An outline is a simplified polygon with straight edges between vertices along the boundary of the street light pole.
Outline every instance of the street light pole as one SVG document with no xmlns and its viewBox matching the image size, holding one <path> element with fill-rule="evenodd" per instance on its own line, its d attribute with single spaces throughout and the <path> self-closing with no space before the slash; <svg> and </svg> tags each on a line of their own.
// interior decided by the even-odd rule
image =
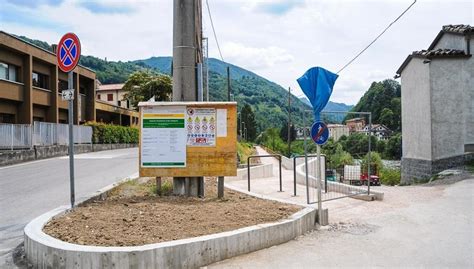
<svg viewBox="0 0 474 269">
<path fill-rule="evenodd" d="M 291 155 L 291 89 L 289 86 L 288 91 L 288 132 L 287 136 L 288 135 L 287 139 L 288 143 L 288 156 L 290 159 Z"/>
</svg>

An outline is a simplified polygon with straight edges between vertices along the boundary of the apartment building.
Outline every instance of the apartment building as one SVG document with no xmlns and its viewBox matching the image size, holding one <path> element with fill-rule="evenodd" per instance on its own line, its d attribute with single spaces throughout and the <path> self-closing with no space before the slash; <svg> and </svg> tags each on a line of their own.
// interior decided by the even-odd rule
<svg viewBox="0 0 474 269">
<path fill-rule="evenodd" d="M 68 123 L 68 103 L 61 99 L 61 91 L 67 89 L 67 75 L 58 68 L 55 54 L 27 42 L 13 35 L 0 31 L 0 123 L 30 124 L 36 121 L 59 123 Z M 108 123 L 127 125 L 138 123 L 138 113 L 134 111 L 95 100 L 96 84 L 96 75 L 94 71 L 79 65 L 73 70 L 73 88 L 76 89 L 73 104 L 74 104 L 73 123 L 80 124 L 90 121 L 102 121 Z"/>
</svg>

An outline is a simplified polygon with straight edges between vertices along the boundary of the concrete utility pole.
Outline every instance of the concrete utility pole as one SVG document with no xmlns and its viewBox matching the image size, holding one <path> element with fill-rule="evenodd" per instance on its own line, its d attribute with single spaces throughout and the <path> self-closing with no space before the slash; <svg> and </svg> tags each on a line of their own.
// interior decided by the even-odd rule
<svg viewBox="0 0 474 269">
<path fill-rule="evenodd" d="M 202 63 L 202 37 L 202 19 L 201 0 L 174 0 L 173 9 L 173 101 L 198 101 L 196 67 L 198 63 Z M 204 182 L 202 177 L 176 177 L 173 181 L 173 192 L 178 195 L 199 196 L 204 196 Z"/>
</svg>

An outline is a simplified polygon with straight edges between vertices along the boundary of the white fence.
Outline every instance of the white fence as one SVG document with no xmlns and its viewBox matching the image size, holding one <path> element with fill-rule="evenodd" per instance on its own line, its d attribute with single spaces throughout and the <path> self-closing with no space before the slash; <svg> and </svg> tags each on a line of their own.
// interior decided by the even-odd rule
<svg viewBox="0 0 474 269">
<path fill-rule="evenodd" d="M 62 145 L 68 145 L 69 141 L 68 137 L 69 133 L 69 128 L 67 124 L 61 124 L 42 122 L 34 122 L 33 125 L 27 124 L 0 124 L 0 149 L 30 148 L 36 145 L 39 146 Z M 92 127 L 88 126 L 78 126 L 73 126 L 74 136 L 74 144 L 88 144 L 92 143 Z"/>
<path fill-rule="evenodd" d="M 0 149 L 28 148 L 31 148 L 32 144 L 32 129 L 30 124 L 0 124 Z"/>
</svg>

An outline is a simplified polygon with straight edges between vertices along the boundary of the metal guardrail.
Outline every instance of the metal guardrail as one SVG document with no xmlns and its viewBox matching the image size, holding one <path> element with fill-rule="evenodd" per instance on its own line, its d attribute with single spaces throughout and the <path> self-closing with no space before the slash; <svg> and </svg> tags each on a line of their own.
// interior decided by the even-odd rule
<svg viewBox="0 0 474 269">
<path fill-rule="evenodd" d="M 306 156 L 304 155 L 298 155 L 293 157 L 293 179 L 294 195 L 295 197 L 297 194 L 297 190 L 296 192 L 297 187 L 296 178 L 296 159 L 299 158 L 303 158 Z M 308 159 L 309 158 L 317 157 L 317 155 L 307 155 Z M 306 167 L 305 165 L 305 169 L 309 169 Z M 326 188 L 326 193 L 327 191 L 327 186 Z"/>
<path fill-rule="evenodd" d="M 248 157 L 247 160 L 248 181 L 248 190 L 250 193 L 250 159 L 260 157 L 258 158 L 267 157 L 274 157 L 278 159 L 279 161 L 279 182 L 280 192 L 284 192 L 282 190 L 282 171 L 281 166 L 282 160 L 281 155 L 277 154 L 270 154 L 268 155 L 253 155 Z"/>
</svg>

